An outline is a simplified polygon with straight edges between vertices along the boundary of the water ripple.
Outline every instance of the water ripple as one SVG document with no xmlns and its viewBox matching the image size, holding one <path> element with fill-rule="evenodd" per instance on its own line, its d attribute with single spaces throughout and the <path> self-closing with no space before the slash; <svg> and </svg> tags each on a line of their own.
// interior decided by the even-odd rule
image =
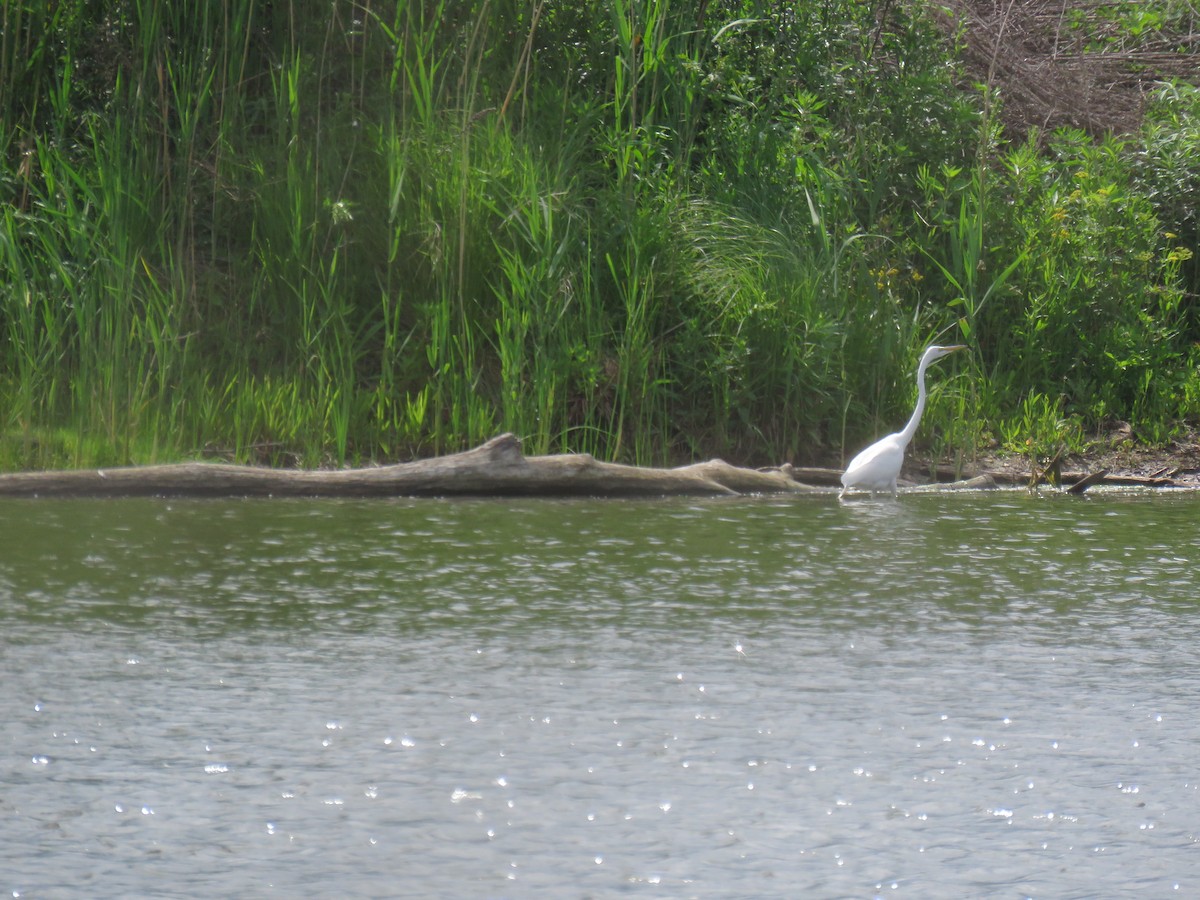
<svg viewBox="0 0 1200 900">
<path fill-rule="evenodd" d="M 141 894 L 168 882 L 179 893 L 298 892 L 335 882 L 345 894 L 526 896 L 650 891 L 669 896 L 1075 896 L 1196 893 L 1200 782 L 1195 773 L 1197 600 L 1195 499 L 1157 495 L 1062 502 L 1013 494 L 837 504 L 826 498 L 648 502 L 466 501 L 9 504 L 0 585 L 6 738 L 0 824 L 0 889 L 31 895 L 66 895 L 83 884 L 107 894 Z"/>
</svg>

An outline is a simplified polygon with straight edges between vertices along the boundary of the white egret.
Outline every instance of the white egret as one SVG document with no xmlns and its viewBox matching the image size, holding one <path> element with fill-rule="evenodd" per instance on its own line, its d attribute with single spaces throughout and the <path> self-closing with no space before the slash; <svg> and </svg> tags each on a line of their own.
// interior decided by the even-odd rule
<svg viewBox="0 0 1200 900">
<path fill-rule="evenodd" d="M 897 492 L 897 481 L 904 458 L 905 449 L 915 434 L 924 410 L 926 400 L 925 373 L 931 363 L 953 352 L 964 349 L 966 345 L 939 346 L 934 344 L 924 351 L 917 370 L 918 396 L 916 406 L 908 422 L 902 431 L 886 436 L 863 450 L 852 459 L 841 477 L 843 487 L 838 499 L 843 499 L 849 490 L 869 491 L 873 497 L 877 491 L 889 490 L 894 497 Z"/>
</svg>

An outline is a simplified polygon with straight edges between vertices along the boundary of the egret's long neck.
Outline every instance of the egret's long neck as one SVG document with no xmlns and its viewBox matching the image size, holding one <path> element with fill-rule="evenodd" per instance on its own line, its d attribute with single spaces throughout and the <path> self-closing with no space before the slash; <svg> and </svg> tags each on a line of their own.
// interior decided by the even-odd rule
<svg viewBox="0 0 1200 900">
<path fill-rule="evenodd" d="M 906 446 L 911 441 L 915 434 L 924 410 L 926 399 L 925 374 L 930 361 L 922 358 L 917 371 L 918 397 L 915 408 L 909 420 L 904 428 L 899 434 L 902 441 Z"/>
</svg>

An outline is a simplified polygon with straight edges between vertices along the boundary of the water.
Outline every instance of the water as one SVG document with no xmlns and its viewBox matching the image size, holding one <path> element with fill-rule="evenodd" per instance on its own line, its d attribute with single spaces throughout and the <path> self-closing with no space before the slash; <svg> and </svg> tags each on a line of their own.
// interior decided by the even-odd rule
<svg viewBox="0 0 1200 900">
<path fill-rule="evenodd" d="M 1196 571 L 1200 501 L 1194 493 L 1033 498 L 1009 492 L 838 504 L 829 497 L 722 501 L 6 502 L 0 505 L 0 722 L 0 890 L 12 896 L 772 897 L 1175 897 L 1200 893 L 1200 607 Z"/>
</svg>

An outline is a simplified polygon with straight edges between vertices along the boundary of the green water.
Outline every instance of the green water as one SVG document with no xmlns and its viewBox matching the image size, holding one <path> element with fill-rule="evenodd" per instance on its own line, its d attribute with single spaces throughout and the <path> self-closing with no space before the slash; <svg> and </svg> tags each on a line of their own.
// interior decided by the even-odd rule
<svg viewBox="0 0 1200 900">
<path fill-rule="evenodd" d="M 1190 493 L 1036 498 L 1008 492 L 837 504 L 831 497 L 687 501 L 15 502 L 0 503 L 0 659 L 3 663 L 0 823 L 0 890 L 27 897 L 164 895 L 481 897 L 1191 896 L 1200 891 L 1200 715 L 1198 577 L 1200 498 Z"/>
</svg>

